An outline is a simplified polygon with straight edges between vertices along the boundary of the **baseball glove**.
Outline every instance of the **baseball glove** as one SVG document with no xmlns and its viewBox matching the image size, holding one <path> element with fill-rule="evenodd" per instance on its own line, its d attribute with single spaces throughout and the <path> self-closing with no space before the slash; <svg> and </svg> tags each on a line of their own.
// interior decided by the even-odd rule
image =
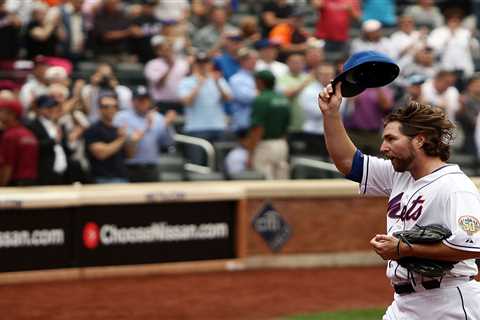
<svg viewBox="0 0 480 320">
<path fill-rule="evenodd" d="M 431 244 L 438 243 L 452 235 L 451 231 L 443 226 L 435 224 L 425 226 L 415 225 L 412 229 L 403 231 L 396 232 L 392 235 L 410 246 L 413 244 Z M 416 257 L 403 257 L 397 260 L 399 264 L 410 271 L 418 273 L 424 276 L 432 278 L 437 277 L 441 277 L 451 270 L 457 262 L 436 260 Z"/>
</svg>

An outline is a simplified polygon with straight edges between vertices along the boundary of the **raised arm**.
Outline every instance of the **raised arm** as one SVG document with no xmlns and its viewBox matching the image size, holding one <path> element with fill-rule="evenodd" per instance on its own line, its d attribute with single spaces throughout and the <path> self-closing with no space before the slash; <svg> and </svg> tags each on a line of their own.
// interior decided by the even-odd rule
<svg viewBox="0 0 480 320">
<path fill-rule="evenodd" d="M 333 94 L 333 88 L 330 84 L 320 92 L 318 101 L 320 110 L 323 114 L 324 126 L 324 133 L 326 144 L 329 154 L 338 170 L 345 176 L 350 173 L 354 156 L 356 151 L 356 147 L 349 137 L 344 126 L 340 110 L 340 105 L 342 100 L 340 86 L 340 81 L 335 88 L 335 94 Z"/>
</svg>

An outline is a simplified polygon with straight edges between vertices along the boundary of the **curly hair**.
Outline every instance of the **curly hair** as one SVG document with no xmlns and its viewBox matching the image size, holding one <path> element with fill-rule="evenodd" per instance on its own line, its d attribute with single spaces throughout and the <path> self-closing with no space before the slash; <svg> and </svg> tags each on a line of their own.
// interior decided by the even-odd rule
<svg viewBox="0 0 480 320">
<path fill-rule="evenodd" d="M 393 112 L 386 117 L 384 122 L 384 126 L 391 122 L 398 121 L 401 125 L 400 130 L 402 134 L 412 138 L 420 134 L 424 135 L 426 140 L 422 147 L 426 155 L 434 157 L 438 157 L 443 161 L 447 161 L 450 156 L 450 146 L 455 138 L 455 126 L 448 118 L 444 110 L 440 108 L 420 103 L 412 100 L 408 105 Z"/>
</svg>

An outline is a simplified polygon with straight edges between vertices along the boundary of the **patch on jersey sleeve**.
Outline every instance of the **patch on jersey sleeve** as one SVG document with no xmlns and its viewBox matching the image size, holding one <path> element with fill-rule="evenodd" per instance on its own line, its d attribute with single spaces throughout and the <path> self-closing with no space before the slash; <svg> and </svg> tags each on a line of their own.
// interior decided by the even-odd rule
<svg viewBox="0 0 480 320">
<path fill-rule="evenodd" d="M 463 216 L 461 216 L 458 221 L 459 224 L 462 229 L 470 236 L 471 236 L 480 231 L 480 224 L 479 220 L 475 217 L 467 215 Z"/>
</svg>

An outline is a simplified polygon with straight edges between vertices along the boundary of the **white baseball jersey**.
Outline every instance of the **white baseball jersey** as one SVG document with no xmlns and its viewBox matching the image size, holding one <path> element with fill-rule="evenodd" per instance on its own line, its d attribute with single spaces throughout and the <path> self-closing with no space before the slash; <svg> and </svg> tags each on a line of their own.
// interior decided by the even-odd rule
<svg viewBox="0 0 480 320">
<path fill-rule="evenodd" d="M 390 161 L 366 155 L 363 162 L 363 172 L 360 187 L 360 193 L 370 195 L 381 195 L 389 197 L 387 212 L 387 234 L 392 235 L 395 231 L 408 230 L 416 225 L 440 224 L 452 230 L 452 236 L 443 241 L 445 245 L 460 250 L 480 252 L 480 195 L 475 185 L 460 169 L 457 165 L 447 164 L 428 175 L 416 180 L 407 172 L 396 172 Z M 444 278 L 477 275 L 478 270 L 474 259 L 460 261 Z M 387 275 L 393 283 L 403 282 L 407 279 L 407 270 L 393 260 L 388 263 Z M 419 275 L 414 276 L 420 280 Z"/>
</svg>

